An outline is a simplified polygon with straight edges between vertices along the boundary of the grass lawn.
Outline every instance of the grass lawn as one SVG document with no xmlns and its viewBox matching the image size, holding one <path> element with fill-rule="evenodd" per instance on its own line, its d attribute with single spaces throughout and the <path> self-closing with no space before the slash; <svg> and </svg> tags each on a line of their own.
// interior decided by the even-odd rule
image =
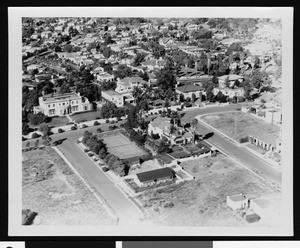
<svg viewBox="0 0 300 248">
<path fill-rule="evenodd" d="M 68 166 L 56 152 L 51 147 L 44 150 L 35 150 L 23 153 L 22 172 L 22 200 L 23 204 L 22 209 L 29 209 L 39 214 L 37 216 L 41 225 L 114 225 L 114 222 L 101 204 L 81 180 Z"/>
<path fill-rule="evenodd" d="M 70 116 L 72 120 L 78 123 L 85 121 L 89 121 L 97 119 L 95 118 L 100 118 L 100 111 L 95 111 L 97 112 L 91 112 L 77 113 L 73 115 Z"/>
<path fill-rule="evenodd" d="M 69 119 L 65 116 L 61 116 L 57 117 L 53 117 L 51 121 L 52 122 L 46 123 L 51 127 L 56 127 L 66 125 L 68 122 L 69 124 Z"/>
<path fill-rule="evenodd" d="M 225 134 L 237 141 L 238 141 L 243 137 L 251 135 L 265 141 L 269 143 L 276 143 L 276 140 L 279 136 L 280 127 L 268 123 L 263 120 L 259 119 L 258 118 L 242 112 L 226 112 L 226 113 L 206 115 L 201 118 L 207 123 L 216 128 Z M 236 121 L 236 134 L 235 131 L 235 119 Z"/>
<path fill-rule="evenodd" d="M 245 194 L 249 197 L 258 197 L 273 194 L 279 197 L 281 193 L 264 182 L 220 153 L 217 157 L 208 157 L 195 160 L 186 161 L 181 164 L 188 173 L 195 177 L 196 179 L 182 184 L 177 184 L 158 189 L 150 190 L 137 197 L 144 205 L 150 216 L 151 221 L 156 225 L 185 226 L 230 226 L 234 227 L 243 226 L 269 226 L 273 224 L 261 222 L 251 224 L 247 223 L 245 219 L 241 217 L 240 212 L 231 210 L 226 204 L 226 196 L 241 193 Z"/>
</svg>

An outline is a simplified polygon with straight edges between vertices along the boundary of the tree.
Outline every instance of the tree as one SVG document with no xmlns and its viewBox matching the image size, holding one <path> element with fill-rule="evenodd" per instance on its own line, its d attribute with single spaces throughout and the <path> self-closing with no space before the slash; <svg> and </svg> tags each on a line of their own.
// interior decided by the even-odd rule
<svg viewBox="0 0 300 248">
<path fill-rule="evenodd" d="M 35 147 L 38 147 L 39 145 L 39 139 L 37 139 L 35 143 Z"/>
<path fill-rule="evenodd" d="M 172 90 L 175 88 L 176 82 L 176 73 L 174 69 L 174 61 L 170 58 L 168 58 L 166 62 L 166 63 L 165 67 L 160 70 L 157 76 L 157 84 L 160 89 L 165 90 L 169 89 Z"/>
<path fill-rule="evenodd" d="M 54 51 L 57 52 L 62 52 L 62 51 L 61 47 L 57 45 L 56 47 L 55 45 Z"/>
<path fill-rule="evenodd" d="M 195 118 L 194 118 L 191 123 L 191 125 L 193 133 L 193 143 L 195 143 L 195 132 L 197 128 L 198 122 L 199 121 Z"/>
<path fill-rule="evenodd" d="M 71 53 L 73 50 L 73 46 L 69 44 L 68 44 L 64 46 L 64 51 L 68 53 Z"/>
<path fill-rule="evenodd" d="M 184 96 L 182 92 L 179 96 L 179 98 L 180 102 L 184 102 L 185 97 Z"/>
<path fill-rule="evenodd" d="M 137 53 L 135 57 L 134 56 L 133 64 L 134 66 L 138 66 L 141 65 L 141 64 L 144 60 L 146 56 L 146 54 L 142 53 Z"/>
<path fill-rule="evenodd" d="M 192 95 L 191 101 L 194 103 L 196 99 L 196 96 L 193 92 Z"/>
<path fill-rule="evenodd" d="M 28 119 L 30 123 L 30 124 L 34 125 L 38 125 L 44 122 L 47 117 L 47 115 L 46 117 L 43 113 L 39 112 L 41 113 L 33 114 L 28 114 Z"/>
<path fill-rule="evenodd" d="M 29 126 L 26 122 L 22 122 L 22 135 L 27 135 L 29 132 Z"/>
<path fill-rule="evenodd" d="M 133 75 L 132 69 L 126 65 L 119 65 L 117 68 L 117 70 L 113 72 L 113 73 L 115 77 L 115 78 L 119 78 L 122 79 L 126 77 L 129 77 Z"/>
<path fill-rule="evenodd" d="M 45 123 L 41 123 L 43 124 L 40 124 L 39 128 L 39 132 L 40 130 L 43 134 L 43 136 L 46 136 L 50 134 L 51 130 L 51 128 Z"/>
<path fill-rule="evenodd" d="M 141 98 L 142 91 L 140 87 L 136 86 L 134 86 L 132 91 L 132 95 L 135 99 L 136 104 L 138 101 L 139 103 L 140 96 Z"/>
</svg>

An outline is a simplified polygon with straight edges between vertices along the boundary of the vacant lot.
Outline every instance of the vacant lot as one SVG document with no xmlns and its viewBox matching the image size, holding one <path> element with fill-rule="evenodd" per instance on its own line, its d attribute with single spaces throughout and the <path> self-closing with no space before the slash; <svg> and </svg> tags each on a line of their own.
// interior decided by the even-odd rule
<svg viewBox="0 0 300 248">
<path fill-rule="evenodd" d="M 115 155 L 121 159 L 124 159 L 133 157 L 146 155 L 146 152 L 140 148 L 133 142 L 130 141 L 127 137 L 120 133 L 115 133 L 112 135 L 103 137 L 104 142 L 107 144 L 109 153 Z"/>
<path fill-rule="evenodd" d="M 94 112 L 92 112 L 78 113 L 71 116 L 70 116 L 72 120 L 78 123 L 85 121 L 89 121 L 94 120 L 98 118 L 100 118 L 100 112 L 98 111 Z"/>
<path fill-rule="evenodd" d="M 168 186 L 162 189 L 151 190 L 139 196 L 138 197 L 148 211 L 152 222 L 157 225 L 206 226 L 234 226 L 232 227 L 242 226 L 271 225 L 264 222 L 249 224 L 241 216 L 240 212 L 231 210 L 226 204 L 226 196 L 239 193 L 243 193 L 250 197 L 257 197 L 272 194 L 280 196 L 280 192 L 274 189 L 251 173 L 230 160 L 223 155 L 219 155 L 216 157 L 208 157 L 184 162 L 181 164 L 185 170 L 195 177 L 196 179 L 182 184 Z"/>
<path fill-rule="evenodd" d="M 23 172 L 22 183 L 22 200 L 23 204 L 22 209 L 28 209 L 38 213 L 39 223 L 45 225 L 113 225 L 114 221 L 109 216 L 103 205 L 95 197 L 92 193 L 81 180 L 67 165 L 57 153 L 51 147 L 44 150 L 35 150 L 23 153 L 22 174 Z"/>
<path fill-rule="evenodd" d="M 207 115 L 202 118 L 205 122 L 216 128 L 225 134 L 237 141 L 238 141 L 243 137 L 251 135 L 267 142 L 276 144 L 276 140 L 279 136 L 280 127 L 268 123 L 262 120 L 248 114 L 241 112 L 227 112 L 219 114 L 211 115 Z"/>
</svg>

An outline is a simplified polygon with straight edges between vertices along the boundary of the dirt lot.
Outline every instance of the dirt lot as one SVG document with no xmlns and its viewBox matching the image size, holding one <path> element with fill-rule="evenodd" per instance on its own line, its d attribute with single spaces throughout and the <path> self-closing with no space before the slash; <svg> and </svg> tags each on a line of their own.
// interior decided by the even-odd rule
<svg viewBox="0 0 300 248">
<path fill-rule="evenodd" d="M 263 140 L 277 143 L 276 140 L 279 136 L 280 127 L 268 123 L 263 120 L 257 118 L 248 114 L 241 112 L 229 112 L 225 113 L 211 115 L 207 115 L 201 118 L 207 123 L 216 128 L 225 134 L 239 142 L 240 138 L 251 135 L 255 137 L 259 137 Z M 237 130 L 235 134 L 235 119 L 236 121 L 236 128 Z"/>
<path fill-rule="evenodd" d="M 51 225 L 113 225 L 114 221 L 109 216 L 103 206 L 81 180 L 67 165 L 57 153 L 51 147 L 44 150 L 35 150 L 23 153 L 22 174 L 23 172 L 22 185 L 22 191 L 23 195 L 22 200 L 23 204 L 22 209 L 28 209 L 38 213 L 37 218 L 39 222 L 34 224 Z"/>
<path fill-rule="evenodd" d="M 176 185 L 168 186 L 162 189 L 151 190 L 137 197 L 144 205 L 153 223 L 157 225 L 206 226 L 268 226 L 272 224 L 262 222 L 249 224 L 243 219 L 238 211 L 232 211 L 226 204 L 226 196 L 239 193 L 243 193 L 250 197 L 258 197 L 273 194 L 279 197 L 281 193 L 277 191 L 248 171 L 242 168 L 227 158 L 223 154 L 216 157 L 208 157 L 181 163 L 185 170 L 195 177 L 195 180 Z"/>
</svg>

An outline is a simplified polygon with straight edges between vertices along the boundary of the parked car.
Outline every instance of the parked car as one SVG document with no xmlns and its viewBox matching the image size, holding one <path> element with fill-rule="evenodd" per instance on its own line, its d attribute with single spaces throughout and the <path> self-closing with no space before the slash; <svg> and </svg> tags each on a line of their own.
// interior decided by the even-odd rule
<svg viewBox="0 0 300 248">
<path fill-rule="evenodd" d="M 90 151 L 90 150 L 85 148 L 84 151 L 85 153 L 86 151 L 86 153 Z"/>
<path fill-rule="evenodd" d="M 91 157 L 95 154 L 92 153 L 88 153 L 88 156 Z"/>
<path fill-rule="evenodd" d="M 77 145 L 78 144 L 82 142 L 80 140 L 76 140 Z"/>
<path fill-rule="evenodd" d="M 106 167 L 102 167 L 102 169 L 105 173 L 106 172 L 110 170 Z"/>
</svg>

